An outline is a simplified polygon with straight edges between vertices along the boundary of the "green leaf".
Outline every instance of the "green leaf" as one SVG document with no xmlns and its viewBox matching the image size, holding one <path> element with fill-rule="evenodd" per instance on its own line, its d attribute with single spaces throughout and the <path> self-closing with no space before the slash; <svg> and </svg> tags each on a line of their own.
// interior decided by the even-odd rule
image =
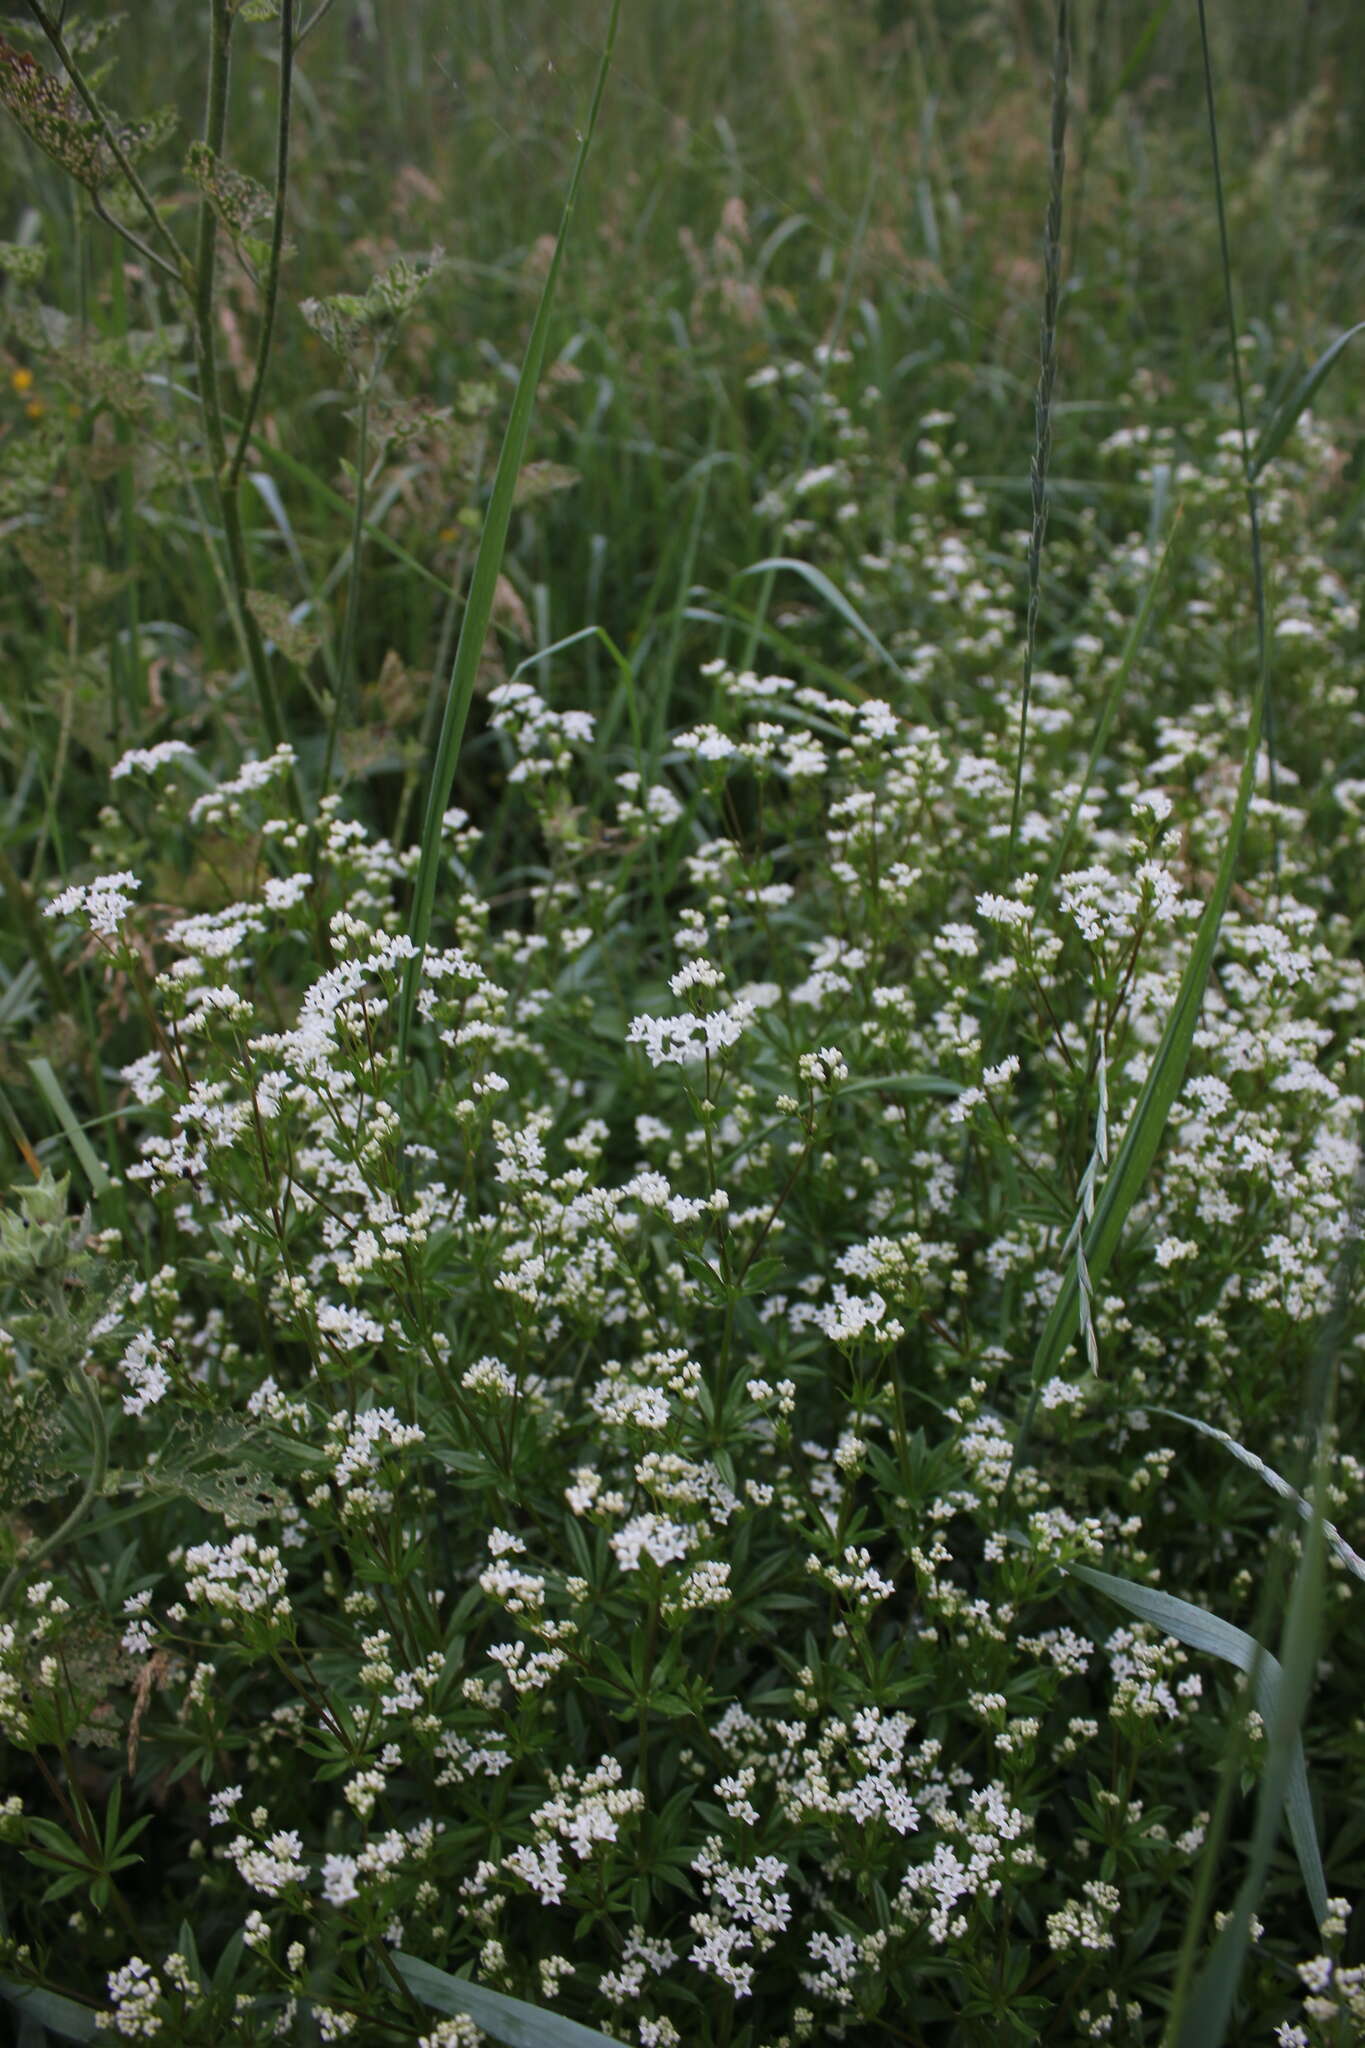
<svg viewBox="0 0 1365 2048">
<path fill-rule="evenodd" d="M 904 670 L 851 603 L 826 574 L 813 565 L 797 558 L 771 557 L 750 565 L 738 573 L 735 580 L 757 574 L 770 574 L 780 570 L 790 571 L 804 580 L 871 650 L 896 678 L 908 698 L 916 703 L 923 717 L 932 715 L 927 700 L 918 686 L 911 683 Z M 846 680 L 843 685 L 844 694 L 861 699 L 867 692 Z"/>
<path fill-rule="evenodd" d="M 1215 1656 L 1252 1676 L 1255 1704 L 1269 1733 L 1277 1724 L 1284 1673 L 1279 1661 L 1245 1632 L 1218 1616 L 1177 1597 L 1086 1566 L 1072 1564 L 1064 1569 L 1140 1618 L 1192 1648 Z M 1301 1738 L 1296 1731 L 1292 1740 L 1284 1799 L 1285 1814 L 1312 1909 L 1319 1922 L 1326 1916 L 1327 1890 L 1310 1798 Z"/>
<path fill-rule="evenodd" d="M 271 193 L 256 180 L 228 165 L 201 139 L 190 144 L 185 161 L 185 169 L 192 181 L 208 201 L 219 220 L 231 236 L 239 237 L 257 223 L 271 214 L 274 202 Z"/>
<path fill-rule="evenodd" d="M 584 167 L 592 143 L 614 46 L 622 0 L 614 0 L 589 112 L 575 160 L 552 257 L 545 278 L 501 447 L 461 626 L 429 789 L 409 929 L 416 948 L 405 974 L 399 1009 L 398 1050 L 401 1064 L 407 1058 L 423 958 L 429 938 L 442 855 L 445 815 L 491 617 L 519 477 L 547 343 L 554 296 Z"/>
<path fill-rule="evenodd" d="M 40 1988 L 24 1986 L 9 1979 L 0 1979 L 0 1995 L 23 2015 L 64 2040 L 90 2041 L 97 2039 L 96 2016 L 94 2012 L 57 1993 Z"/>
<path fill-rule="evenodd" d="M 393 1956 L 394 1965 L 410 1991 L 424 2003 L 443 2013 L 469 2015 L 483 2031 L 508 2048 L 626 2048 L 619 2040 L 548 2011 L 449 1974 L 400 1951 Z"/>
<path fill-rule="evenodd" d="M 281 655 L 295 667 L 305 670 L 322 645 L 322 634 L 315 629 L 295 619 L 294 610 L 287 601 L 269 592 L 253 589 L 245 592 L 246 605 L 266 639 L 274 643 Z"/>
<path fill-rule="evenodd" d="M 92 1148 L 50 1062 L 44 1057 L 36 1057 L 27 1062 L 36 1084 L 60 1123 L 70 1145 L 86 1175 L 92 1194 L 97 1198 L 106 1193 L 114 1183 Z"/>
<path fill-rule="evenodd" d="M 46 266 L 47 250 L 43 244 L 21 244 L 0 240 L 0 268 L 9 280 L 18 285 L 32 285 L 40 281 Z"/>
<path fill-rule="evenodd" d="M 1251 458 L 1249 472 L 1253 480 L 1284 445 L 1297 421 L 1350 341 L 1365 331 L 1365 320 L 1341 333 L 1317 360 L 1281 402 L 1270 419 Z"/>
<path fill-rule="evenodd" d="M 1169 536 L 1147 583 L 1139 609 L 1130 626 L 1117 667 L 1107 687 L 1084 772 L 1077 782 L 1072 805 L 1034 899 L 1041 904 L 1049 899 L 1062 869 L 1077 820 L 1134 664 L 1146 638 L 1158 590 L 1174 545 L 1180 512 L 1178 507 Z"/>
</svg>

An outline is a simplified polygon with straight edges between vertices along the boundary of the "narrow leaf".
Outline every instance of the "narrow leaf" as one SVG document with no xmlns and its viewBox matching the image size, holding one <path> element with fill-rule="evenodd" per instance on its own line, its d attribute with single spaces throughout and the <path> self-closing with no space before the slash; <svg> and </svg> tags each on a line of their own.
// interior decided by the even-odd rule
<svg viewBox="0 0 1365 2048">
<path fill-rule="evenodd" d="M 749 576 L 785 570 L 799 575 L 871 650 L 918 704 L 923 715 L 930 715 L 929 705 L 917 685 L 912 685 L 903 668 L 847 598 L 824 572 L 799 558 L 771 557 L 752 564 L 737 573 L 736 581 Z"/>
<path fill-rule="evenodd" d="M 1178 509 L 1170 535 L 1146 586 L 1139 609 L 1130 626 L 1117 667 L 1106 691 L 1084 772 L 1080 778 L 1070 811 L 1034 899 L 1041 904 L 1049 899 L 1062 869 L 1079 814 L 1110 732 L 1115 714 L 1136 660 L 1145 641 L 1155 603 L 1156 594 L 1172 550 L 1179 514 Z"/>
<path fill-rule="evenodd" d="M 1233 1909 L 1218 1934 L 1211 1956 L 1180 2019 L 1176 2048 L 1215 2048 L 1224 2041 L 1251 1940 L 1251 1919 L 1263 1891 L 1278 1830 L 1277 1814 L 1283 1804 L 1294 1832 L 1296 1806 L 1311 1833 L 1313 1824 L 1303 1763 L 1300 1728 L 1311 1685 L 1320 1638 L 1325 1560 L 1321 1519 L 1315 1515 L 1301 1555 L 1290 1599 L 1282 1646 L 1285 1668 L 1275 1667 L 1285 1682 L 1276 1688 L 1272 1713 L 1265 1713 L 1269 1747 L 1258 1797 L 1248 1868 Z M 1316 1884 L 1309 1882 L 1310 1899 L 1320 1926 L 1329 1911 L 1325 1881 L 1319 1864 Z M 1318 1459 L 1316 1492 L 1321 1495 L 1325 1478 L 1325 1440 Z"/>
<path fill-rule="evenodd" d="M 7 1979 L 0 1979 L 0 1997 L 15 2007 L 27 2019 L 36 2022 L 63 2040 L 90 2041 L 97 2039 L 96 2016 L 93 2011 L 57 1993 L 36 1987 L 28 1987 Z"/>
<path fill-rule="evenodd" d="M 392 1959 L 408 1989 L 424 2003 L 443 2013 L 469 2015 L 483 2031 L 508 2048 L 625 2048 L 618 2040 L 551 2012 L 459 1978 L 399 1951 Z"/>
<path fill-rule="evenodd" d="M 1279 1497 L 1291 1503 L 1302 1518 L 1309 1521 L 1316 1512 L 1312 1504 L 1272 1467 L 1227 1432 L 1201 1419 L 1165 1407 L 1153 1407 L 1143 1412 L 1164 1416 L 1182 1423 L 1223 1446 L 1240 1462 L 1259 1477 Z M 1342 1537 L 1334 1524 L 1324 1521 L 1323 1532 L 1327 1546 L 1342 1566 L 1358 1579 L 1365 1580 L 1365 1561 Z"/>
<path fill-rule="evenodd" d="M 1250 461 L 1250 476 L 1254 479 L 1284 445 L 1303 411 L 1307 408 L 1336 361 L 1353 338 L 1365 332 L 1365 320 L 1342 332 L 1317 360 L 1281 402 L 1264 430 Z"/>
<path fill-rule="evenodd" d="M 27 1062 L 38 1088 L 61 1125 L 62 1129 L 86 1176 L 93 1195 L 97 1198 L 106 1193 L 113 1185 L 112 1179 L 92 1148 L 50 1062 L 44 1057 L 36 1057 Z"/>
</svg>

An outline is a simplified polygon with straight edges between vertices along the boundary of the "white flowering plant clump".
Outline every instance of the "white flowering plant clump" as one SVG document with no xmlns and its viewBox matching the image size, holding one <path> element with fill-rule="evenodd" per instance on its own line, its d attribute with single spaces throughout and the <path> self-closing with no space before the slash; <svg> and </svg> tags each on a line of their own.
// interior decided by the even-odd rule
<svg viewBox="0 0 1365 2048">
<path fill-rule="evenodd" d="M 1302 1381 L 1351 1231 L 1365 1066 L 1358 609 L 1310 541 L 1325 443 L 1310 423 L 1265 504 L 1294 572 L 1277 613 L 1295 711 L 1253 802 L 1250 837 L 1165 1144 L 1062 1365 L 1032 1385 L 1037 1342 L 1075 1255 L 1076 1224 L 1134 1114 L 1178 989 L 1236 797 L 1237 463 L 1219 443 L 1163 453 L 1207 524 L 1207 549 L 1168 570 L 1174 636 L 1087 782 L 1086 749 L 1151 554 L 1061 543 L 1075 609 L 1065 670 L 1039 673 L 1017 850 L 1008 831 L 1018 703 L 1006 651 L 1012 587 L 952 477 L 950 415 L 923 421 L 919 511 L 896 541 L 818 510 L 860 457 L 852 410 L 821 381 L 840 451 L 770 491 L 784 539 L 845 570 L 900 668 L 885 684 L 704 662 L 684 721 L 653 754 L 600 742 L 592 716 L 518 680 L 493 690 L 489 728 L 535 871 L 511 889 L 464 812 L 449 812 L 436 927 L 420 955 L 405 916 L 416 861 L 335 796 L 294 820 L 287 745 L 218 773 L 181 744 L 130 750 L 117 764 L 88 864 L 45 908 L 123 1019 L 109 1084 L 123 1165 L 89 1228 L 50 1181 L 5 1219 L 8 1605 L 0 1633 L 0 1723 L 12 1792 L 0 1818 L 12 1982 L 79 1992 L 95 2038 L 475 2042 L 479 2026 L 414 2006 L 395 1955 L 466 1976 L 645 2048 L 1158 2039 L 1239 1691 L 1231 1668 L 1105 1598 L 1093 1566 L 1252 1626 Z M 1346 1326 L 1320 1693 L 1311 1768 L 1334 1829 L 1359 1836 L 1360 1562 L 1349 1540 L 1359 1485 L 1359 1318 Z M 1338 1912 L 1323 1955 L 1288 1861 L 1267 1889 L 1247 2008 L 1283 2041 L 1337 2042 L 1361 2003 Z M 399 1019 L 407 976 L 417 983 L 412 1056 L 399 1056 Z M 177 901 L 172 879 L 209 868 L 218 894 Z M 1141 469 L 1162 451 L 1134 436 L 1104 458 Z"/>
</svg>

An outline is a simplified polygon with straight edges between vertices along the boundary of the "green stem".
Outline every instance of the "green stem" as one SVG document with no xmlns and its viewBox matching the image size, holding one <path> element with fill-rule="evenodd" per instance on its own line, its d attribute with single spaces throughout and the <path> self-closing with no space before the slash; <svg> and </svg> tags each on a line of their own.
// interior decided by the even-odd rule
<svg viewBox="0 0 1365 2048">
<path fill-rule="evenodd" d="M 252 381 L 228 471 L 227 489 L 236 490 L 249 445 L 268 365 L 278 304 L 288 181 L 294 47 L 293 0 L 282 0 L 280 19 L 280 81 L 276 149 L 276 171 L 270 255 L 265 279 L 261 326 Z"/>
<path fill-rule="evenodd" d="M 1047 522 L 1047 480 L 1051 449 L 1053 397 L 1057 360 L 1057 322 L 1060 296 L 1064 170 L 1068 99 L 1069 45 L 1067 0 L 1057 0 L 1050 141 L 1050 185 L 1044 237 L 1044 299 L 1041 330 L 1040 369 L 1035 402 L 1035 443 L 1031 469 L 1032 515 L 1028 559 L 1028 589 L 1023 678 L 1008 849 L 1009 872 L 1014 871 L 1021 812 L 1023 774 L 1041 592 L 1041 557 Z"/>
<path fill-rule="evenodd" d="M 261 633 L 246 601 L 249 577 L 235 476 L 228 458 L 222 413 L 213 322 L 216 257 L 217 218 L 208 196 L 203 196 L 198 213 L 194 278 L 194 340 L 201 410 L 211 458 L 220 517 L 226 544 L 234 620 L 254 685 L 266 735 L 272 750 L 285 740 L 285 732 Z M 228 0 L 212 0 L 212 34 L 206 111 L 203 140 L 215 160 L 221 157 L 226 128 L 232 19 Z M 295 781 L 294 794 L 297 807 L 302 810 L 301 796 Z"/>
<path fill-rule="evenodd" d="M 349 556 L 346 606 L 340 647 L 338 653 L 334 700 L 318 788 L 319 797 L 328 794 L 343 718 L 354 691 L 355 642 L 357 633 L 361 562 L 363 553 L 367 480 L 369 414 L 374 381 L 380 367 L 377 361 L 371 374 L 362 385 L 360 393 L 354 500 Z"/>
</svg>

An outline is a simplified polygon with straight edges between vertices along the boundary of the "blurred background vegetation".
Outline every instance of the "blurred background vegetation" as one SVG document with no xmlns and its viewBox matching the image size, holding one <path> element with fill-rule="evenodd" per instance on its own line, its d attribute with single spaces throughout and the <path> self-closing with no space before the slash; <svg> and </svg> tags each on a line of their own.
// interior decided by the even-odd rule
<svg viewBox="0 0 1365 2048">
<path fill-rule="evenodd" d="M 1040 0 L 631 0 L 569 252 L 488 666 L 495 673 L 595 622 L 627 652 L 654 731 L 686 717 L 696 662 L 723 649 L 719 619 L 735 573 L 776 548 L 769 486 L 822 453 L 808 399 L 763 403 L 748 380 L 836 341 L 877 396 L 858 546 L 897 536 L 925 413 L 955 414 L 954 462 L 973 481 L 999 548 L 1021 567 L 1037 369 L 1054 9 Z M 367 442 L 368 508 L 343 755 L 353 800 L 396 836 L 411 834 L 491 471 L 599 57 L 606 0 L 335 2 L 301 10 L 283 305 L 242 501 L 252 584 L 270 621 L 285 722 L 308 766 L 322 754 L 352 573 L 349 524 L 357 434 L 355 386 L 297 309 L 304 297 L 363 290 L 396 259 L 443 249 L 446 262 L 389 353 Z M 262 744 L 217 557 L 187 351 L 164 326 L 184 311 L 96 218 L 78 190 L 8 117 L 0 122 L 0 240 L 47 251 L 36 284 L 11 263 L 0 284 L 0 772 L 7 973 L 0 1023 L 22 1031 L 45 977 L 34 903 L 82 860 L 113 761 L 126 746 L 177 736 L 230 755 Z M 1119 426 L 1232 414 L 1197 15 L 1192 0 L 1082 0 L 1073 9 L 1058 398 L 1052 467 L 1053 533 L 1121 537 L 1146 516 L 1100 475 L 1095 444 Z M 1365 13 L 1355 0 L 1302 0 L 1255 10 L 1214 2 L 1210 26 L 1241 332 L 1259 410 L 1365 307 Z M 184 157 L 203 120 L 209 8 L 142 0 L 133 14 L 88 13 L 103 98 L 129 120 L 172 108 L 177 126 L 143 165 L 149 187 L 187 238 L 197 198 Z M 226 156 L 238 170 L 271 182 L 279 70 L 275 25 L 244 10 L 235 38 Z M 227 411 L 244 402 L 261 311 L 259 280 L 224 242 L 216 321 Z M 542 683 L 620 722 L 619 673 L 594 642 L 540 670 Z M 1365 347 L 1356 344 L 1321 395 L 1343 447 L 1362 445 Z M 476 714 L 455 793 L 484 822 L 500 787 Z M 1044 659 L 1060 660 L 1068 627 L 1061 552 L 1045 564 Z M 1329 554 L 1358 557 L 1365 464 L 1355 453 Z M 808 643 L 833 662 L 851 653 L 838 621 L 808 605 Z M 50 62 L 22 7 L 8 7 L 6 40 Z"/>
</svg>

